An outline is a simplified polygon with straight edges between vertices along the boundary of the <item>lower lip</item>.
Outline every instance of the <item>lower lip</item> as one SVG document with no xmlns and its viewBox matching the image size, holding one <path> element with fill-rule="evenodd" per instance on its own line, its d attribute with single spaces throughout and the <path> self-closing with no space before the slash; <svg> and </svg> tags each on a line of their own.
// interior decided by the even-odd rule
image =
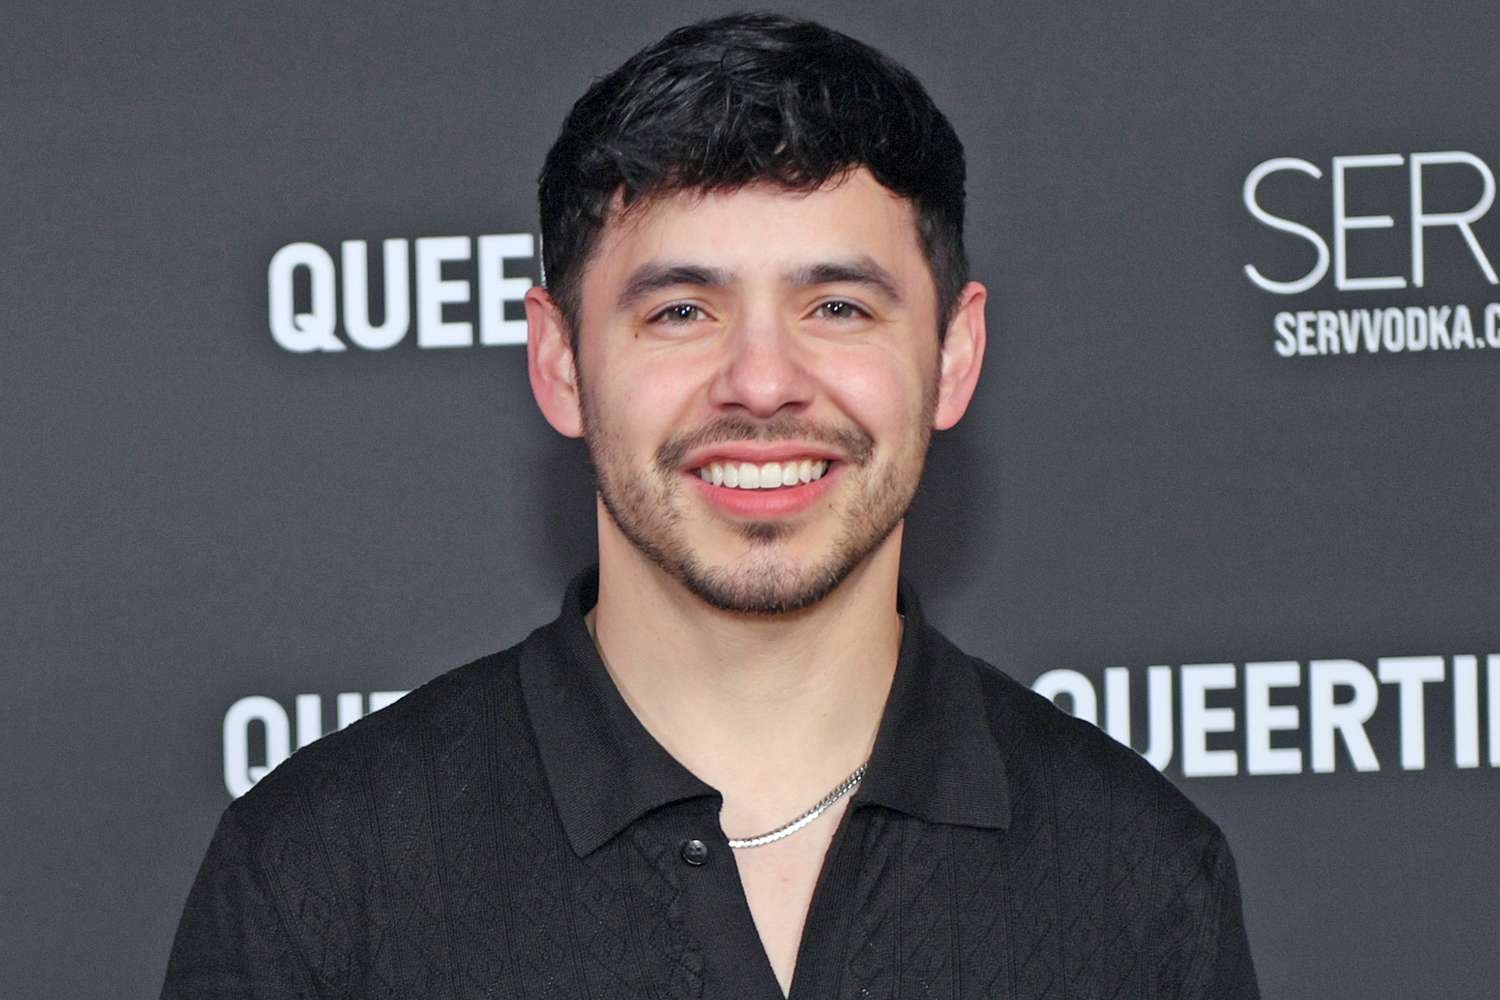
<svg viewBox="0 0 1500 1000">
<path fill-rule="evenodd" d="M 733 516 L 759 519 L 780 517 L 799 513 L 817 502 L 830 489 L 831 481 L 842 472 L 842 464 L 835 464 L 818 480 L 789 487 L 749 490 L 715 486 L 704 480 L 695 472 L 687 473 L 693 484 L 709 502 Z"/>
</svg>

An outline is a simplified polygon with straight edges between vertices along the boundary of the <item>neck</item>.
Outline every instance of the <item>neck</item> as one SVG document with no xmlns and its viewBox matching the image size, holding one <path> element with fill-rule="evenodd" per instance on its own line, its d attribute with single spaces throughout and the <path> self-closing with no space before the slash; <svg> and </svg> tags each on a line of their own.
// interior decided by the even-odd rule
<svg viewBox="0 0 1500 1000">
<path fill-rule="evenodd" d="M 599 599 L 589 621 L 607 668 L 629 706 L 657 741 L 685 766 L 724 795 L 722 823 L 731 836 L 759 833 L 806 809 L 868 758 L 895 671 L 902 626 L 895 603 L 901 527 L 823 600 L 799 612 L 774 616 L 737 614 L 712 608 L 638 553 L 601 514 Z"/>
</svg>

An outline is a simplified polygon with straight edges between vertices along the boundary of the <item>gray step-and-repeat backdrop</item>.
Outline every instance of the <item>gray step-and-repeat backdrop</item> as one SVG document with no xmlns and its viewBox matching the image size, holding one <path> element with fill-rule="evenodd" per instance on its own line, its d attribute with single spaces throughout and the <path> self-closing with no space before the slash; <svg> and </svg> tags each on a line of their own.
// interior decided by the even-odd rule
<svg viewBox="0 0 1500 1000">
<path fill-rule="evenodd" d="M 1495 585 L 1500 556 L 1500 208 L 1500 9 L 1493 4 L 866 3 L 797 7 L 877 45 L 918 71 L 966 140 L 971 164 L 971 257 L 993 294 L 991 357 L 970 419 L 938 440 L 910 527 L 907 567 L 949 635 L 1145 753 L 1226 827 L 1240 860 L 1251 937 L 1267 997 L 1343 1000 L 1500 997 L 1500 608 Z M 53 1000 L 154 995 L 189 882 L 220 810 L 289 752 L 547 619 L 594 543 L 589 478 L 580 447 L 550 433 L 528 396 L 518 298 L 537 277 L 533 177 L 564 113 L 587 82 L 669 28 L 730 5 L 515 3 L 10 4 L 0 33 L 0 626 L 2 632 L 0 996 Z"/>
</svg>

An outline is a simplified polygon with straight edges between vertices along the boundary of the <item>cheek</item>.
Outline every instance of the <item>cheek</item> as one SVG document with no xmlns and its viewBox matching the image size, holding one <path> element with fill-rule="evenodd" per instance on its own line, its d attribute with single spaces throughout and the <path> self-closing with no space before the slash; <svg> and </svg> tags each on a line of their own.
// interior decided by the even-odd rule
<svg viewBox="0 0 1500 1000">
<path fill-rule="evenodd" d="M 879 445 L 897 441 L 926 420 L 935 385 L 935 374 L 924 372 L 909 360 L 883 356 L 878 358 L 847 359 L 843 364 L 829 365 L 825 385 L 830 396 L 840 409 L 874 437 Z"/>
<path fill-rule="evenodd" d="M 587 408 L 599 431 L 622 441 L 653 450 L 691 417 L 697 402 L 703 395 L 703 375 L 698 366 L 678 363 L 657 356 L 644 363 L 636 359 L 602 357 L 594 375 L 585 379 Z"/>
</svg>

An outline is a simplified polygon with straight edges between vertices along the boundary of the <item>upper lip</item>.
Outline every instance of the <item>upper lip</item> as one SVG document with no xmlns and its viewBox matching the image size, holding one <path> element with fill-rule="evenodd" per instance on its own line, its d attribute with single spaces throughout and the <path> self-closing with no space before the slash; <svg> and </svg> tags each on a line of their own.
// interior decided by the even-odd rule
<svg viewBox="0 0 1500 1000">
<path fill-rule="evenodd" d="M 796 459 L 835 461 L 840 457 L 826 446 L 791 442 L 758 442 L 737 441 L 722 443 L 697 449 L 688 455 L 682 466 L 687 469 L 698 469 L 715 462 L 760 464 Z"/>
</svg>

